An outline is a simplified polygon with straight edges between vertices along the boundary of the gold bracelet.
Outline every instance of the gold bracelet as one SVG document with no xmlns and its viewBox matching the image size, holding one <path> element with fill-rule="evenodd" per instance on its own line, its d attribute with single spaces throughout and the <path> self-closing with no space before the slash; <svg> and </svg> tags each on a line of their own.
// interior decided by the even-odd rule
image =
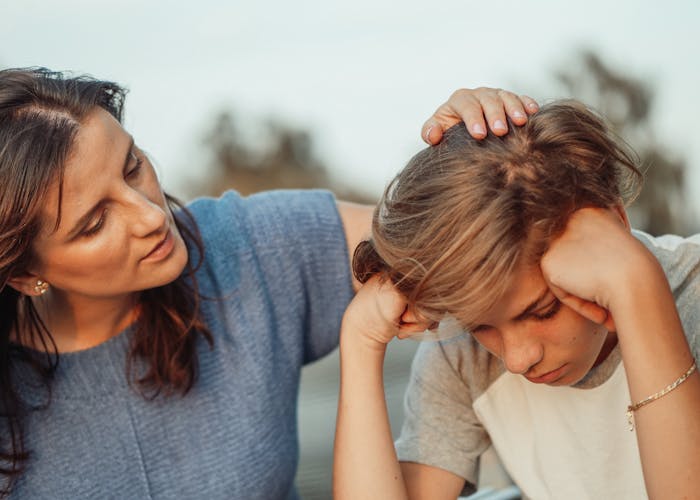
<svg viewBox="0 0 700 500">
<path fill-rule="evenodd" d="M 694 361 L 688 370 L 675 381 L 660 391 L 634 404 L 629 405 L 627 409 L 627 415 L 630 432 L 634 430 L 633 412 L 646 405 L 664 396 L 676 388 L 686 380 L 696 369 L 696 362 Z"/>
</svg>

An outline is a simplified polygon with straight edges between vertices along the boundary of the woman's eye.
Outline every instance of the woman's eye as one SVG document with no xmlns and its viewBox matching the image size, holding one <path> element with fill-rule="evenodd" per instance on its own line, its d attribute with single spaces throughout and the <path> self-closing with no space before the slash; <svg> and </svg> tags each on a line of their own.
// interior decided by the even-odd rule
<svg viewBox="0 0 700 500">
<path fill-rule="evenodd" d="M 129 179 L 132 178 L 137 177 L 141 170 L 142 165 L 143 163 L 143 159 L 139 157 L 132 153 L 132 155 L 136 160 L 134 166 L 126 173 L 125 178 Z"/>
<path fill-rule="evenodd" d="M 102 227 L 103 227 L 106 215 L 106 211 L 103 211 L 98 221 L 94 224 L 83 231 L 82 234 L 83 236 L 88 237 L 92 236 L 98 233 Z"/>
<path fill-rule="evenodd" d="M 558 313 L 561 308 L 561 302 L 555 298 L 549 305 L 542 310 L 537 312 L 533 313 L 533 317 L 537 320 L 544 320 L 549 319 L 553 317 Z"/>
</svg>

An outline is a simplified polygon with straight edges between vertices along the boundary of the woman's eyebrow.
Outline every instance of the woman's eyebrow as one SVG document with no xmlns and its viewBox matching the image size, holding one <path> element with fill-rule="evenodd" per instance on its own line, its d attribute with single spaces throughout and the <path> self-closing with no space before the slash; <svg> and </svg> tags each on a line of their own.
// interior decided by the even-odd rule
<svg viewBox="0 0 700 500">
<path fill-rule="evenodd" d="M 530 316 L 532 312 L 538 308 L 540 304 L 550 293 L 550 290 L 546 285 L 544 289 L 536 299 L 532 302 L 519 314 L 513 318 L 513 321 L 522 321 L 526 319 Z"/>
</svg>

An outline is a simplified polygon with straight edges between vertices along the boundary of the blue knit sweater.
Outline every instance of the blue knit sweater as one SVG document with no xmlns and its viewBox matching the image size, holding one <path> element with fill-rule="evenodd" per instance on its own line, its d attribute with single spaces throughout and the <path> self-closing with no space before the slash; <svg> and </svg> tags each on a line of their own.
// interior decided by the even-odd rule
<svg viewBox="0 0 700 500">
<path fill-rule="evenodd" d="M 126 383 L 125 358 L 130 329 L 93 349 L 62 355 L 54 383 L 52 399 L 47 409 L 33 411 L 25 421 L 26 444 L 32 455 L 27 469 L 13 490 L 12 498 L 186 499 L 297 499 L 294 480 L 298 458 L 297 399 L 301 366 L 324 355 L 337 346 L 340 320 L 352 293 L 345 238 L 332 195 L 318 191 L 279 191 L 243 198 L 230 191 L 219 199 L 200 199 L 190 205 L 205 241 L 205 261 L 197 276 L 202 293 L 217 300 L 203 300 L 203 315 L 216 340 L 212 350 L 202 339 L 199 346 L 200 376 L 189 394 L 146 400 Z M 31 387 L 23 386 L 21 395 L 29 400 L 36 396 Z"/>
</svg>

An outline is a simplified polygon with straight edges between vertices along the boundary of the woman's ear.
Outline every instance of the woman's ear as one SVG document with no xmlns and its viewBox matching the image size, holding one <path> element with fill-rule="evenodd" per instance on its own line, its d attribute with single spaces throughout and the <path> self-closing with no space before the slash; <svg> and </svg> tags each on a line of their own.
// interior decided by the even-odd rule
<svg viewBox="0 0 700 500">
<path fill-rule="evenodd" d="M 37 275 L 30 273 L 25 273 L 11 278 L 7 281 L 7 285 L 11 287 L 20 293 L 30 296 L 39 296 L 44 294 L 49 288 L 49 284 Z"/>
</svg>

